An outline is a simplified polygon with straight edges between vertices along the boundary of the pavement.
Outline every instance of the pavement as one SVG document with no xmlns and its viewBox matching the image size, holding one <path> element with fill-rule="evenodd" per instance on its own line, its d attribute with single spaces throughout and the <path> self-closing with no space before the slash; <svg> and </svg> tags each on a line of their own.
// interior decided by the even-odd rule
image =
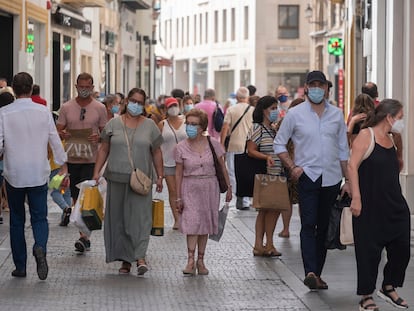
<svg viewBox="0 0 414 311">
<path fill-rule="evenodd" d="M 154 197 L 165 200 L 165 234 L 161 237 L 151 237 L 147 258 L 150 270 L 142 277 L 136 276 L 136 268 L 128 275 L 118 275 L 119 263 L 105 263 L 103 231 L 95 231 L 91 237 L 92 245 L 91 251 L 81 255 L 75 254 L 73 245 L 78 236 L 76 228 L 71 224 L 67 227 L 58 227 L 60 211 L 50 199 L 49 218 L 50 230 L 48 248 L 49 275 L 46 281 L 40 281 L 36 273 L 35 259 L 28 256 L 27 277 L 22 279 L 10 277 L 14 268 L 10 251 L 8 227 L 8 212 L 2 212 L 6 222 L 0 226 L 0 310 L 172 310 L 332 310 L 343 311 L 358 310 L 359 298 L 356 294 L 356 266 L 353 247 L 328 252 L 323 278 L 329 285 L 329 290 L 311 292 L 303 284 L 303 271 L 299 240 L 300 220 L 295 205 L 290 230 L 290 238 L 279 238 L 277 234 L 282 226 L 279 220 L 275 233 L 275 246 L 283 254 L 279 259 L 253 257 L 255 210 L 238 211 L 231 205 L 224 233 L 220 242 L 209 240 L 205 257 L 205 262 L 210 271 L 209 276 L 184 277 L 182 271 L 186 263 L 186 243 L 184 235 L 171 229 L 173 223 L 166 190 Z M 414 306 L 414 262 L 412 259 L 407 270 L 405 285 L 398 293 Z M 26 234 L 29 255 L 33 242 L 32 233 L 28 220 Z M 374 297 L 381 310 L 394 310 L 392 306 Z M 378 289 L 382 279 L 380 267 Z"/>
</svg>

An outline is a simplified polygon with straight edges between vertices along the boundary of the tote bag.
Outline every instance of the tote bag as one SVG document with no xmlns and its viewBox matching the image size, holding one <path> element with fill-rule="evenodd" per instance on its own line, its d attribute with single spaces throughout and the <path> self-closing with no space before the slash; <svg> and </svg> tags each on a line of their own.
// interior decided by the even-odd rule
<svg viewBox="0 0 414 311">
<path fill-rule="evenodd" d="M 281 211 L 288 210 L 291 206 L 289 195 L 287 182 L 287 178 L 283 176 L 279 176 L 264 174 L 256 174 L 254 181 L 253 202 L 253 207 L 259 209 L 272 209 Z"/>
</svg>

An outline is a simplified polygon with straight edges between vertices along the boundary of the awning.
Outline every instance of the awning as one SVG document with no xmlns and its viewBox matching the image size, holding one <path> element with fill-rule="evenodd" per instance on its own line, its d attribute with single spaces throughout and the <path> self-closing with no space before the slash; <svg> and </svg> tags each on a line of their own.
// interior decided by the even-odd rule
<svg viewBox="0 0 414 311">
<path fill-rule="evenodd" d="M 128 7 L 132 10 L 137 10 L 148 9 L 152 6 L 146 2 L 148 1 L 140 0 L 121 0 L 121 3 L 125 4 Z"/>
<path fill-rule="evenodd" d="M 155 55 L 157 58 L 170 59 L 172 58 L 172 55 L 165 49 L 163 45 L 158 43 L 159 44 L 156 44 L 154 51 Z"/>
</svg>

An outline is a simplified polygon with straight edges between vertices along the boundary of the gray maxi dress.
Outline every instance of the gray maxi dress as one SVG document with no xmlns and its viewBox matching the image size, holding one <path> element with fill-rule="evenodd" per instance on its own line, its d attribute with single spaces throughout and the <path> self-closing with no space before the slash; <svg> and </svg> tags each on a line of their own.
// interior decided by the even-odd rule
<svg viewBox="0 0 414 311">
<path fill-rule="evenodd" d="M 152 192 L 145 196 L 134 193 L 129 185 L 130 176 L 132 169 L 128 157 L 128 151 L 123 128 L 123 122 L 120 116 L 108 122 L 101 134 L 101 140 L 109 142 L 110 148 L 104 176 L 107 181 L 107 187 L 106 206 L 104 224 L 104 237 L 106 253 L 106 262 L 121 261 L 133 262 L 145 257 L 149 242 L 149 238 L 152 225 Z M 150 119 L 145 119 L 136 129 L 126 128 L 127 134 L 131 143 L 132 155 L 134 165 L 146 174 L 151 177 L 153 160 L 151 150 L 159 147 L 162 142 L 162 136 L 156 124 Z"/>
</svg>

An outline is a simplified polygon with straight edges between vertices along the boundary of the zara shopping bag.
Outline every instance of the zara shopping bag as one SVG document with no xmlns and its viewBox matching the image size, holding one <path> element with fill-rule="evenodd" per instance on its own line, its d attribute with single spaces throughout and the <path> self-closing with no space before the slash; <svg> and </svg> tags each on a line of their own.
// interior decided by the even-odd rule
<svg viewBox="0 0 414 311">
<path fill-rule="evenodd" d="M 289 197 L 288 187 L 287 182 L 287 178 L 283 176 L 270 175 L 266 174 L 256 174 L 254 182 L 253 201 L 253 207 L 259 209 L 273 209 L 281 211 L 288 210 L 291 205 Z"/>
</svg>

